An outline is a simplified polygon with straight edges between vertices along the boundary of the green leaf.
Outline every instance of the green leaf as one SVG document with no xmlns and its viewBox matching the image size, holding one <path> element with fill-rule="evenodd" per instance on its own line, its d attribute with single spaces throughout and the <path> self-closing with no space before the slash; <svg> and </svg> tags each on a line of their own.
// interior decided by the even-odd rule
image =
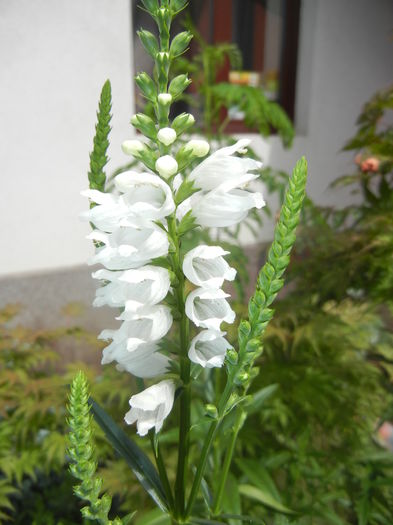
<svg viewBox="0 0 393 525">
<path fill-rule="evenodd" d="M 222 500 L 221 507 L 225 512 L 234 515 L 241 515 L 242 510 L 241 505 L 241 500 L 238 488 L 238 483 L 236 478 L 229 472 L 226 482 Z M 230 518 L 229 521 L 230 525 L 238 525 L 239 521 L 234 518 Z"/>
<path fill-rule="evenodd" d="M 194 187 L 194 181 L 189 180 L 185 179 L 182 183 L 178 189 L 175 196 L 175 204 L 178 205 L 188 198 L 193 194 L 200 190 L 199 189 Z"/>
<path fill-rule="evenodd" d="M 267 386 L 252 394 L 252 400 L 245 408 L 249 415 L 258 412 L 265 402 L 268 399 L 276 392 L 279 386 L 278 384 L 273 384 Z"/>
<path fill-rule="evenodd" d="M 181 236 L 183 235 L 189 231 L 199 226 L 196 224 L 196 220 L 194 216 L 192 214 L 192 210 L 186 213 L 186 214 L 180 222 L 180 223 L 178 227 L 178 235 Z"/>
<path fill-rule="evenodd" d="M 170 525 L 171 521 L 168 514 L 164 513 L 159 509 L 155 509 L 145 513 L 138 519 L 136 521 L 135 525 Z"/>
<path fill-rule="evenodd" d="M 231 520 L 236 520 L 248 522 L 251 525 L 255 524 L 258 525 L 266 525 L 264 521 L 258 518 L 250 517 L 252 516 L 233 514 L 228 514 L 224 513 L 219 516 L 221 518 Z"/>
<path fill-rule="evenodd" d="M 257 501 L 263 505 L 278 512 L 286 514 L 294 515 L 296 513 L 282 504 L 274 498 L 268 493 L 250 485 L 245 484 L 239 486 L 239 492 L 244 496 L 250 499 Z"/>
<path fill-rule="evenodd" d="M 164 511 L 168 508 L 168 504 L 161 481 L 153 464 L 147 456 L 125 433 L 99 405 L 90 397 L 89 402 L 95 419 L 106 435 L 111 444 L 114 448 L 125 460 L 141 484 L 160 508 Z"/>
</svg>

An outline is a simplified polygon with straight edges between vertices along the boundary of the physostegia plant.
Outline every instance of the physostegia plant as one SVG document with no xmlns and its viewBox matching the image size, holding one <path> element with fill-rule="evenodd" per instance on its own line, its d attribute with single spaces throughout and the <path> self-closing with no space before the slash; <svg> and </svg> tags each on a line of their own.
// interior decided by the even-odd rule
<svg viewBox="0 0 393 525">
<path fill-rule="evenodd" d="M 90 199 L 90 209 L 83 217 L 94 226 L 89 238 L 95 242 L 96 252 L 89 263 L 103 265 L 92 276 L 103 283 L 97 291 L 94 306 L 108 305 L 116 309 L 121 323 L 117 330 L 103 330 L 99 337 L 110 342 L 103 352 L 102 364 L 116 363 L 117 368 L 135 376 L 138 391 L 131 395 L 125 421 L 128 425 L 136 424 L 137 434 L 150 438 L 155 465 L 120 426 L 93 400 L 89 400 L 86 379 L 82 373 L 76 375 L 71 388 L 69 408 L 71 471 L 80 481 L 74 492 L 90 504 L 82 509 L 84 517 L 103 523 L 130 523 L 132 516 L 110 520 L 108 514 L 111 504 L 110 496 L 101 494 L 102 480 L 96 477 L 90 409 L 116 450 L 125 460 L 160 509 L 176 523 L 196 522 L 199 518 L 226 521 L 220 509 L 237 437 L 253 401 L 248 391 L 252 381 L 259 371 L 255 364 L 263 349 L 263 334 L 273 315 L 271 305 L 283 283 L 282 276 L 288 264 L 305 190 L 306 160 L 300 160 L 293 171 L 267 260 L 258 277 L 255 292 L 249 301 L 248 318 L 239 322 L 237 349 L 230 345 L 221 329 L 222 323 L 234 324 L 235 314 L 223 289 L 224 282 L 233 280 L 236 273 L 225 260 L 227 253 L 219 246 L 198 245 L 185 253 L 181 240 L 194 228 L 228 227 L 239 224 L 251 209 L 265 206 L 262 194 L 248 188 L 261 164 L 247 157 L 247 139 L 209 154 L 210 144 L 202 139 L 184 140 L 181 135 L 192 131 L 194 117 L 184 113 L 170 121 L 170 106 L 190 84 L 186 75 L 179 75 L 169 83 L 169 72 L 173 61 L 187 49 L 192 35 L 184 31 L 170 40 L 171 21 L 185 6 L 187 0 L 142 0 L 143 8 L 151 14 L 158 26 L 159 42 L 151 32 L 141 30 L 138 37 L 155 63 L 154 80 L 145 73 L 138 74 L 136 82 L 143 95 L 154 107 L 156 119 L 141 113 L 132 116 L 131 123 L 147 140 L 125 140 L 121 149 L 145 166 L 144 172 L 127 171 L 115 176 L 113 192 L 107 192 L 104 168 L 106 164 L 111 104 L 110 83 L 106 82 L 102 90 L 89 175 L 90 189 L 82 193 Z M 207 403 L 204 422 L 209 421 L 203 443 L 190 443 L 191 403 L 201 369 L 225 367 L 226 383 L 219 392 L 216 404 Z M 160 432 L 175 404 L 178 404 L 178 459 L 175 479 L 170 481 L 160 443 Z M 217 469 L 218 475 L 203 506 L 197 504 L 205 491 L 208 460 L 224 419 L 233 417 L 230 436 Z M 162 351 L 160 344 L 175 322 L 179 341 L 171 340 Z M 200 453 L 190 455 L 190 449 L 197 447 Z M 190 465 L 190 457 L 198 459 Z"/>
</svg>

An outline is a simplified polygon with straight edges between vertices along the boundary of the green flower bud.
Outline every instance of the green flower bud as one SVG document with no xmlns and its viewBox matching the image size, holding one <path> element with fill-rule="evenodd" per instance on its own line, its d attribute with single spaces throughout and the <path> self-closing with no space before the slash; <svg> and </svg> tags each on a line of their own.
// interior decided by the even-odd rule
<svg viewBox="0 0 393 525">
<path fill-rule="evenodd" d="M 150 32 L 146 30 L 139 30 L 141 31 L 137 31 L 137 33 L 145 49 L 150 56 L 154 59 L 155 59 L 157 54 L 159 50 L 159 46 L 156 37 Z"/>
<path fill-rule="evenodd" d="M 218 411 L 216 406 L 212 404 L 206 404 L 205 407 L 205 412 L 206 416 L 213 419 L 217 419 L 218 415 Z"/>
<path fill-rule="evenodd" d="M 159 8 L 159 1 L 157 0 L 142 0 L 142 2 L 147 11 L 148 11 L 152 14 L 155 14 Z"/>
<path fill-rule="evenodd" d="M 191 81 L 185 74 L 183 74 L 175 77 L 171 82 L 168 90 L 174 99 L 180 96 L 186 88 L 190 85 Z"/>
<path fill-rule="evenodd" d="M 195 123 L 195 119 L 194 118 L 191 114 L 183 113 L 182 113 L 175 118 L 172 123 L 172 127 L 176 132 L 178 136 L 182 133 L 188 129 Z"/>
<path fill-rule="evenodd" d="M 170 3 L 170 8 L 176 13 L 177 13 L 183 9 L 187 4 L 188 0 L 171 0 Z"/>
<path fill-rule="evenodd" d="M 142 113 L 138 113 L 131 118 L 131 124 L 137 129 L 143 133 L 144 135 L 152 140 L 155 140 L 157 133 L 156 127 L 154 122 L 151 118 L 146 115 Z"/>
<path fill-rule="evenodd" d="M 154 82 L 149 75 L 144 72 L 138 74 L 135 78 L 136 83 L 146 98 L 154 102 L 156 98 L 157 94 L 156 86 Z"/>
<path fill-rule="evenodd" d="M 242 371 L 238 373 L 235 379 L 235 384 L 242 386 L 246 384 L 249 381 L 250 377 L 248 373 L 244 371 Z"/>
<path fill-rule="evenodd" d="M 229 363 L 233 365 L 236 365 L 238 361 L 238 354 L 235 350 L 231 349 L 227 351 L 226 358 Z"/>
<path fill-rule="evenodd" d="M 261 342 L 259 339 L 255 338 L 248 341 L 246 347 L 246 352 L 258 352 L 261 346 Z"/>
<path fill-rule="evenodd" d="M 169 44 L 169 31 L 171 23 L 172 15 L 171 10 L 167 7 L 163 6 L 158 9 L 156 15 L 156 19 L 160 34 L 162 46 L 165 50 L 167 44 Z"/>
<path fill-rule="evenodd" d="M 184 31 L 175 36 L 172 41 L 170 47 L 170 53 L 172 57 L 176 57 L 182 54 L 187 48 L 191 40 L 193 35 L 188 31 Z"/>
</svg>

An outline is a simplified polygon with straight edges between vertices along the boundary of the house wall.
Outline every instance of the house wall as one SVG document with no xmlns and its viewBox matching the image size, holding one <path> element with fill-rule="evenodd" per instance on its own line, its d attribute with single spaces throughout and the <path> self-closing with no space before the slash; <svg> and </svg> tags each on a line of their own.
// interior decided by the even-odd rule
<svg viewBox="0 0 393 525">
<path fill-rule="evenodd" d="M 83 264 L 93 249 L 84 238 L 90 228 L 78 220 L 78 213 L 87 207 L 79 193 L 86 185 L 88 153 L 91 149 L 99 90 L 107 77 L 111 79 L 113 90 L 112 144 L 110 149 L 111 165 L 117 166 L 126 160 L 120 150 L 120 143 L 132 133 L 128 123 L 133 110 L 132 55 L 129 0 L 67 0 L 20 0 L 12 2 L 0 0 L 0 61 L 2 68 L 0 119 L 1 168 L 0 237 L 0 275 L 49 270 Z M 289 171 L 299 157 L 306 154 L 310 166 L 309 192 L 319 203 L 344 205 L 351 197 L 345 192 L 333 193 L 327 189 L 334 178 L 352 169 L 352 155 L 339 152 L 343 144 L 353 133 L 355 121 L 364 102 L 378 89 L 388 85 L 393 79 L 392 41 L 393 11 L 391 0 L 303 0 L 302 5 L 296 110 L 297 137 L 292 150 L 283 150 L 276 136 L 266 141 L 253 135 L 254 145 L 268 164 Z M 270 222 L 260 234 L 263 239 L 271 238 L 273 226 Z"/>
</svg>

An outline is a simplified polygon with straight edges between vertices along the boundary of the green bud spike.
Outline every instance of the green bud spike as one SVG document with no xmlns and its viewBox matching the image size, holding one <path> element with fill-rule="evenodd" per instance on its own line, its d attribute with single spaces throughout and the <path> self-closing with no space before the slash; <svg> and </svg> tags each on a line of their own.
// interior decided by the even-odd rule
<svg viewBox="0 0 393 525">
<path fill-rule="evenodd" d="M 154 82 L 150 76 L 144 72 L 142 72 L 135 77 L 135 81 L 145 97 L 151 101 L 155 102 L 157 95 L 157 90 L 156 86 Z"/>
<path fill-rule="evenodd" d="M 189 31 L 184 31 L 175 36 L 171 43 L 170 48 L 170 53 L 173 58 L 179 56 L 187 49 L 190 42 L 193 36 Z"/>
<path fill-rule="evenodd" d="M 111 129 L 110 125 L 111 115 L 111 85 L 108 79 L 104 84 L 101 92 L 97 117 L 96 131 L 93 144 L 93 149 L 90 155 L 90 168 L 88 174 L 89 185 L 91 189 L 96 189 L 100 191 L 105 191 L 106 176 L 104 168 L 108 161 L 107 150 L 109 146 L 109 134 Z"/>
<path fill-rule="evenodd" d="M 178 98 L 189 85 L 190 85 L 191 81 L 185 74 L 181 74 L 181 75 L 176 76 L 171 82 L 168 90 L 174 99 Z"/>
<path fill-rule="evenodd" d="M 150 32 L 146 30 L 139 30 L 141 31 L 137 31 L 137 33 L 142 43 L 142 44 L 149 55 L 154 59 L 155 59 L 157 54 L 159 51 L 159 45 L 155 36 Z"/>
</svg>

